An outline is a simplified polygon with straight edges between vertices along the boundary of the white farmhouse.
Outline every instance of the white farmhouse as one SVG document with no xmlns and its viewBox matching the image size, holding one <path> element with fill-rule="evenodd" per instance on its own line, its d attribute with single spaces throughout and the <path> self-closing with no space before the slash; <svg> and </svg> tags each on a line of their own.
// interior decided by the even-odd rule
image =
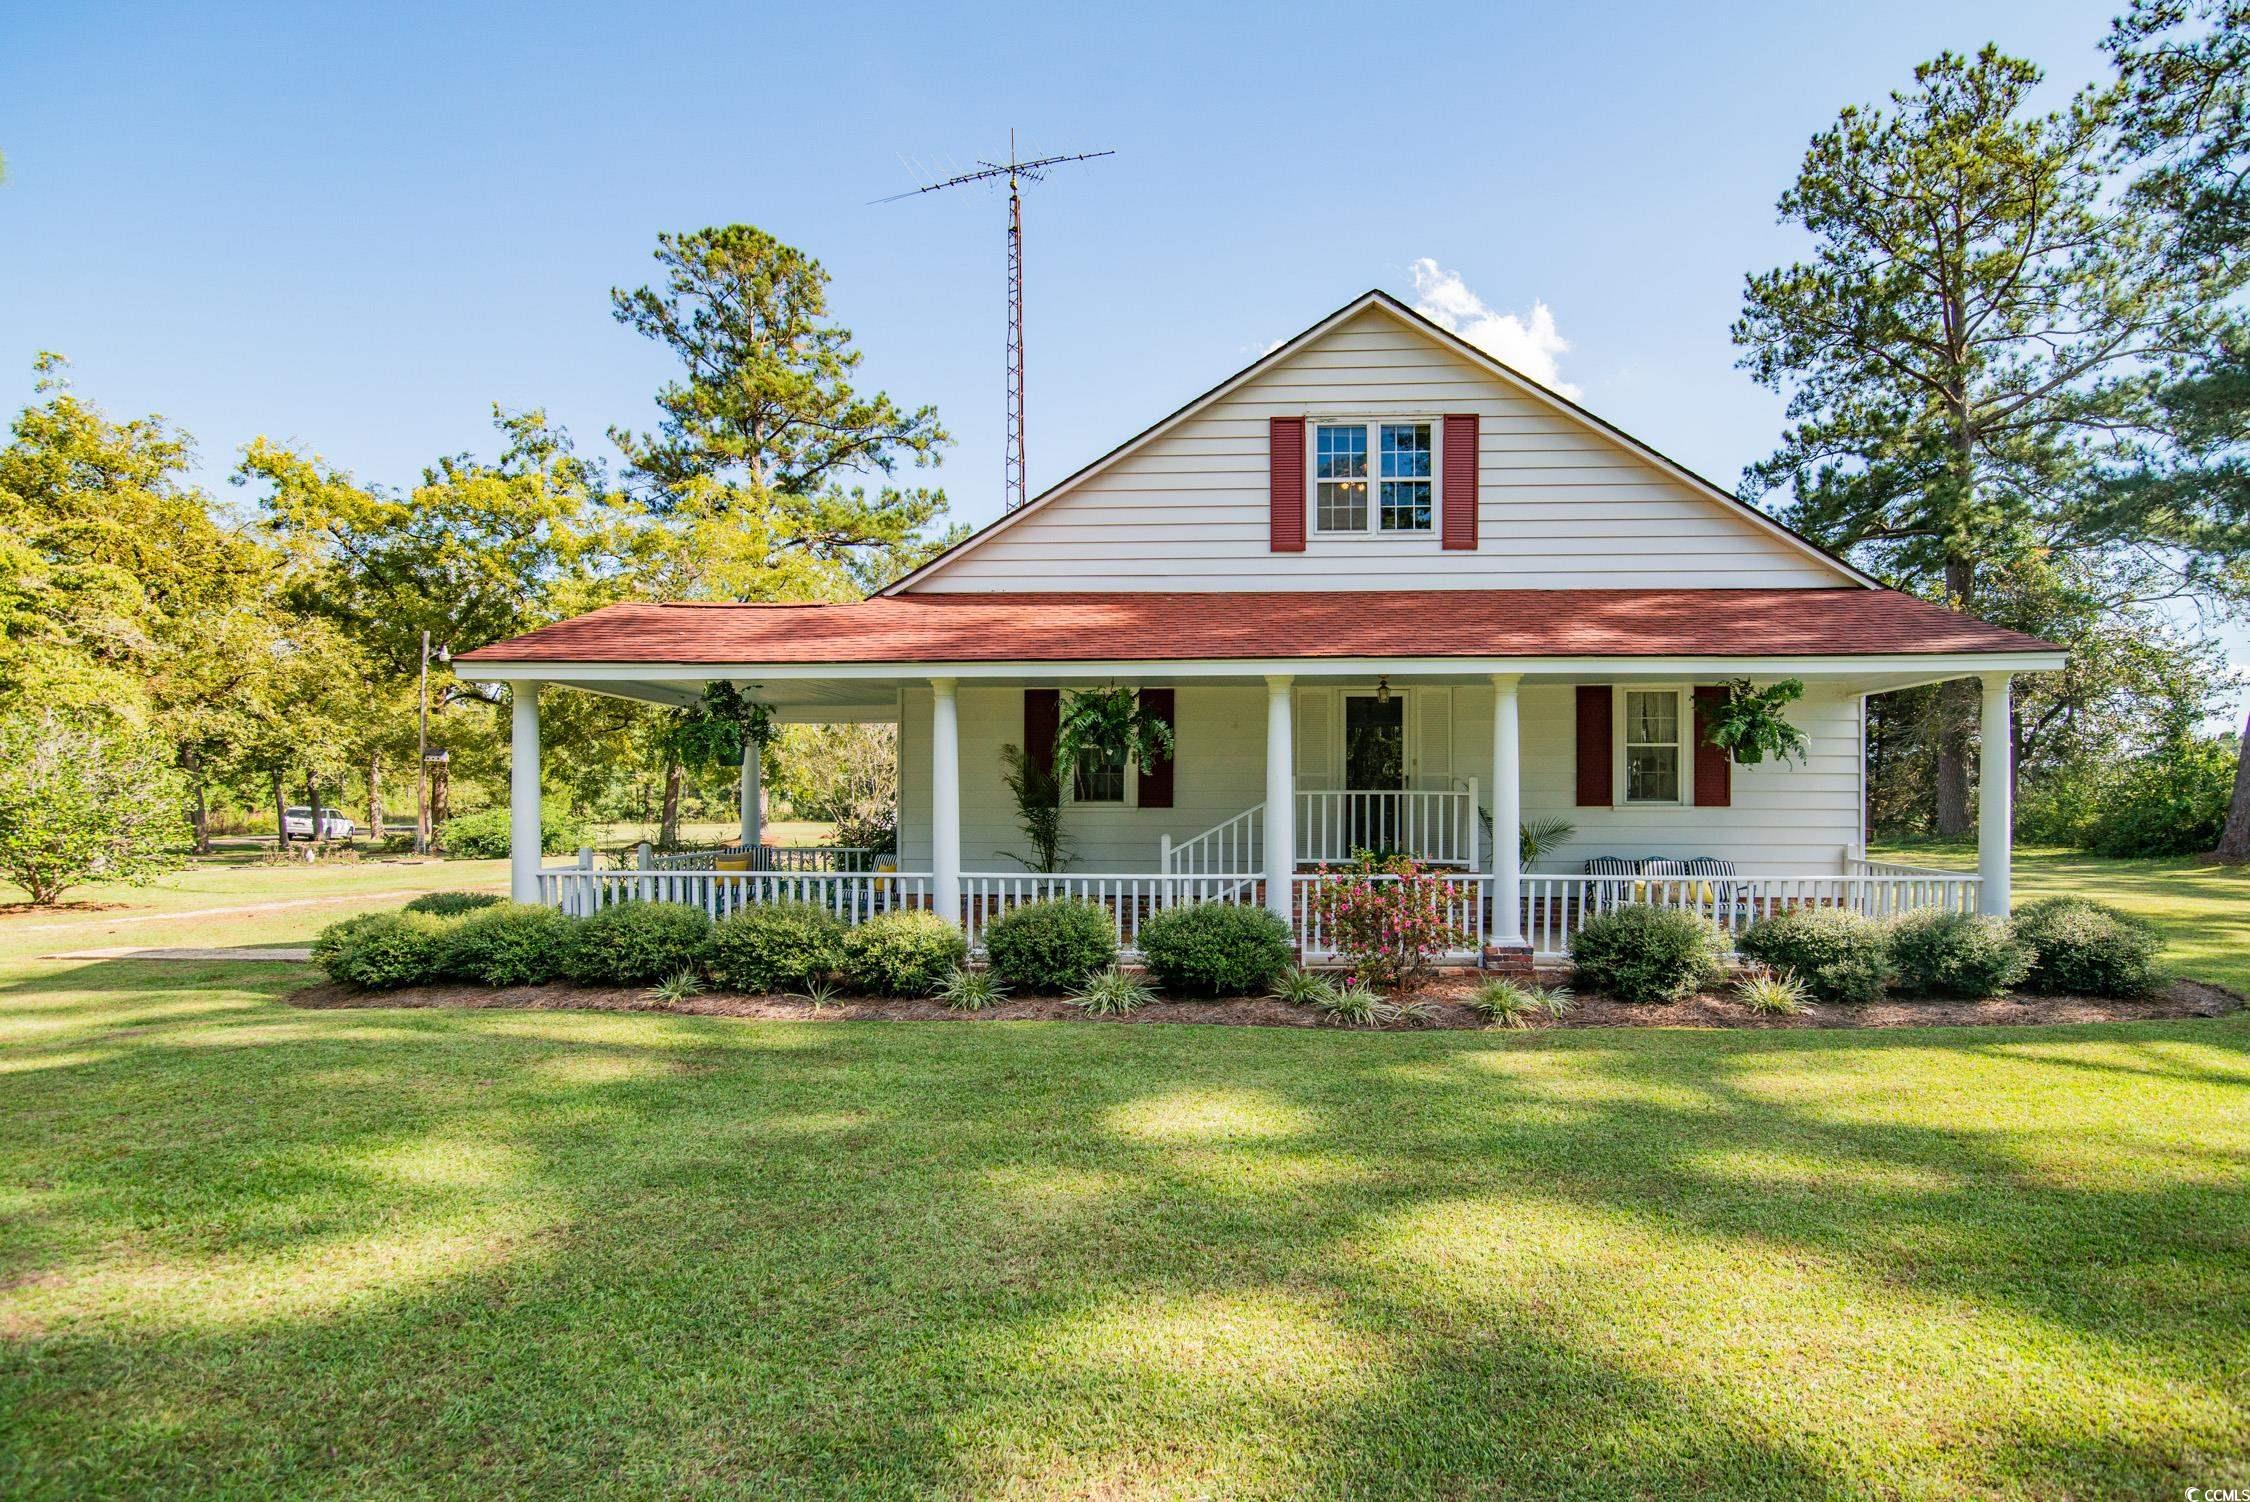
<svg viewBox="0 0 2250 1502">
<path fill-rule="evenodd" d="M 719 910 L 783 896 L 822 900 L 848 919 L 903 906 L 935 909 L 975 931 L 996 912 L 1043 895 L 1081 895 L 1108 906 L 1127 946 L 1147 913 L 1184 901 L 1263 902 L 1292 922 L 1307 953 L 1321 952 L 1310 889 L 1357 849 L 1400 851 L 1455 871 L 1456 918 L 1490 960 L 1560 953 L 1580 915 L 1625 900 L 1690 905 L 1729 929 L 1780 902 L 1840 903 L 1880 914 L 1918 905 L 2008 910 L 2007 714 L 2010 674 L 2062 666 L 2059 648 L 1895 592 L 1377 291 L 1368 293 L 869 600 L 825 605 L 616 605 L 465 655 L 462 671 L 515 689 L 515 896 L 583 909 L 636 895 L 682 896 Z M 878 860 L 847 851 L 791 852 L 763 847 L 747 795 L 739 850 L 665 858 L 636 873 L 538 867 L 538 695 L 562 687 L 680 705 L 713 680 L 733 681 L 787 721 L 887 720 L 900 726 L 899 850 Z M 1864 700 L 1871 694 L 1962 676 L 1982 680 L 1985 725 L 1978 875 L 1925 872 L 1864 859 Z M 1066 767 L 1072 859 L 1063 873 L 1028 874 L 1001 748 L 1050 752 L 1065 696 L 1124 686 L 1174 731 L 1170 762 Z M 1790 713 L 1811 747 L 1802 762 L 1738 765 L 1701 734 L 1733 680 L 1804 682 Z M 1524 868 L 1519 831 L 1559 819 L 1571 827 Z"/>
</svg>

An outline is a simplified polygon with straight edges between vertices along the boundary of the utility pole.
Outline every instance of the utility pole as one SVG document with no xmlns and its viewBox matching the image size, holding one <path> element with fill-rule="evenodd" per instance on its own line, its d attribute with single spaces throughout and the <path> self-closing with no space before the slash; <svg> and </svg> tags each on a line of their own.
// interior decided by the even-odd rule
<svg viewBox="0 0 2250 1502">
<path fill-rule="evenodd" d="M 420 662 L 416 804 L 416 830 L 414 846 L 416 855 L 427 855 L 432 833 L 430 825 L 428 793 L 430 755 L 428 741 L 429 690 L 428 675 L 432 651 L 429 632 L 425 628 L 420 635 Z M 450 662 L 450 647 L 442 644 L 435 650 L 440 663 Z"/>
<path fill-rule="evenodd" d="M 427 813 L 427 749 L 429 632 L 425 628 L 420 635 L 420 671 L 418 727 L 415 854 L 427 855 L 430 835 Z"/>
<path fill-rule="evenodd" d="M 1115 154 L 1112 150 L 1018 160 L 1014 132 L 1011 128 L 1009 160 L 1000 164 L 980 161 L 979 169 L 876 201 L 885 203 L 944 189 L 1006 178 L 1009 204 L 1007 243 L 1008 302 L 1006 362 L 1007 429 L 1004 462 L 1005 505 L 1011 512 L 1026 501 L 1024 297 L 1023 288 L 1023 242 L 1020 181 L 1042 181 L 1046 170 L 1058 165 L 1086 161 Z"/>
</svg>

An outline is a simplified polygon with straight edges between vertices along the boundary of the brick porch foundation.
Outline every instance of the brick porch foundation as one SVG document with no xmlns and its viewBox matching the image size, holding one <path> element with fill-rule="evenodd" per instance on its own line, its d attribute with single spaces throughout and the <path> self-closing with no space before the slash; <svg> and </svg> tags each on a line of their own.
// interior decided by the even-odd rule
<svg viewBox="0 0 2250 1502">
<path fill-rule="evenodd" d="M 1529 981 L 1535 979 L 1533 952 L 1528 943 L 1511 945 L 1489 944 L 1483 950 L 1483 968 L 1487 971 L 1507 978 Z"/>
</svg>

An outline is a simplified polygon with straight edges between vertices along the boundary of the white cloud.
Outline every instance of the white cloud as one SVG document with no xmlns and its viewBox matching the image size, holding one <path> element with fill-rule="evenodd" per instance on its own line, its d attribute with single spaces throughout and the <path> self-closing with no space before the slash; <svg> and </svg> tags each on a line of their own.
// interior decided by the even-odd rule
<svg viewBox="0 0 2250 1502">
<path fill-rule="evenodd" d="M 1580 397 L 1579 387 L 1560 378 L 1558 357 L 1572 347 L 1558 332 L 1549 306 L 1535 299 L 1527 317 L 1496 311 L 1466 285 L 1458 273 L 1441 268 L 1433 258 L 1420 258 L 1411 265 L 1416 311 L 1480 348 L 1518 372 L 1574 401 Z"/>
</svg>

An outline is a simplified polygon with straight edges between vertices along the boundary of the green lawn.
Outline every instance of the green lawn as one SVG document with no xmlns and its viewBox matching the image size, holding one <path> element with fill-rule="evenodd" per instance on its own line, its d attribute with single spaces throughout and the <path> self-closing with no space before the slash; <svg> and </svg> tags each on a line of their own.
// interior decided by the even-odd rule
<svg viewBox="0 0 2250 1502">
<path fill-rule="evenodd" d="M 2180 1496 L 2184 1487 L 2250 1486 L 2250 1021 L 1980 1031 L 1403 1035 L 1058 1024 L 767 1024 L 635 1015 L 293 1011 L 279 1003 L 298 967 L 43 961 L 14 937 L 0 979 L 0 1496 L 666 1496 Z M 2250 885 L 2181 870 L 2135 874 L 2209 975 Z M 236 920 L 243 941 L 299 940 L 334 912 L 299 907 Z M 2024 886 L 2082 878 L 2064 861 L 2032 857 Z"/>
</svg>

